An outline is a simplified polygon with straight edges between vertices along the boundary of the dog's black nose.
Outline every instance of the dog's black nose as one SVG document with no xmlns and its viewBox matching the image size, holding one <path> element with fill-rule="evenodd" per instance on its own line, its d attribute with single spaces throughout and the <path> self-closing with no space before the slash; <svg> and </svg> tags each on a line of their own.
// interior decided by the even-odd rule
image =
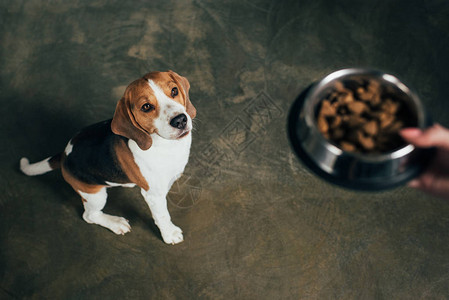
<svg viewBox="0 0 449 300">
<path fill-rule="evenodd" d="M 170 125 L 175 128 L 182 129 L 184 129 L 187 123 L 187 118 L 185 114 L 181 114 L 175 117 L 170 121 Z"/>
</svg>

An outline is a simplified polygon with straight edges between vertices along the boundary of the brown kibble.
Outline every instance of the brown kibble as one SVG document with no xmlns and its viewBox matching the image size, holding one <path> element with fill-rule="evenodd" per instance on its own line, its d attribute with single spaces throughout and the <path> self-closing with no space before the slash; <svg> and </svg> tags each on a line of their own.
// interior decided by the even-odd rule
<svg viewBox="0 0 449 300">
<path fill-rule="evenodd" d="M 365 101 L 369 101 L 373 98 L 374 94 L 362 88 L 358 88 L 357 91 L 357 97 L 361 100 Z"/>
<path fill-rule="evenodd" d="M 365 124 L 363 127 L 364 132 L 369 135 L 372 136 L 376 135 L 378 132 L 378 123 L 374 120 L 372 120 Z"/>
<path fill-rule="evenodd" d="M 379 94 L 380 92 L 380 83 L 376 80 L 370 80 L 367 87 L 367 90 L 372 93 Z"/>
<path fill-rule="evenodd" d="M 324 100 L 322 103 L 320 113 L 320 115 L 325 116 L 334 116 L 336 113 L 336 108 L 333 106 L 331 104 L 329 100 Z"/>
<path fill-rule="evenodd" d="M 318 119 L 318 127 L 319 131 L 323 134 L 328 132 L 329 128 L 328 124 L 324 116 L 320 116 Z"/>
<path fill-rule="evenodd" d="M 344 93 L 339 97 L 341 98 L 339 98 L 342 103 L 350 103 L 354 101 L 354 98 L 352 93 L 350 92 L 348 93 Z"/>
<path fill-rule="evenodd" d="M 335 116 L 331 122 L 330 124 L 330 128 L 335 129 L 333 128 L 339 127 L 342 123 L 342 117 L 338 115 L 335 115 Z"/>
<path fill-rule="evenodd" d="M 331 102 L 332 108 L 333 106 L 336 110 L 340 105 L 340 104 L 337 100 L 336 98 L 334 102 Z"/>
<path fill-rule="evenodd" d="M 394 122 L 390 125 L 390 126 L 386 128 L 389 133 L 395 133 L 399 131 L 400 129 L 404 127 L 404 125 L 402 121 L 396 121 Z"/>
<path fill-rule="evenodd" d="M 357 132 L 358 141 L 360 144 L 366 150 L 372 150 L 375 146 L 375 144 L 373 138 L 371 137 L 364 136 L 364 134 L 360 131 Z"/>
<path fill-rule="evenodd" d="M 335 90 L 338 92 L 342 92 L 346 90 L 342 82 L 338 81 L 337 81 L 334 86 Z"/>
<path fill-rule="evenodd" d="M 362 87 L 358 87 L 356 90 L 357 95 L 359 95 L 365 93 L 365 89 Z"/>
<path fill-rule="evenodd" d="M 365 103 L 359 101 L 356 101 L 349 103 L 347 106 L 350 111 L 355 114 L 361 114 L 365 111 L 366 111 L 368 107 L 367 106 Z"/>
<path fill-rule="evenodd" d="M 383 101 L 385 102 L 382 105 L 382 110 L 392 115 L 396 114 L 399 108 L 399 103 L 397 102 L 395 102 L 389 98 Z"/>
<path fill-rule="evenodd" d="M 337 100 L 337 98 L 339 94 L 339 93 L 335 91 L 331 93 L 327 98 L 330 102 L 334 105 L 334 104 Z"/>
<path fill-rule="evenodd" d="M 349 115 L 346 121 L 347 125 L 354 128 L 359 127 L 366 123 L 367 120 L 359 115 Z"/>
<path fill-rule="evenodd" d="M 406 106 L 402 107 L 405 103 L 399 97 L 395 97 L 394 89 L 386 85 L 381 85 L 380 81 L 360 78 L 354 78 L 344 82 L 337 82 L 322 101 L 320 109 L 317 115 L 317 125 L 323 136 L 338 145 L 342 149 L 349 152 L 382 153 L 400 147 L 403 142 L 398 133 L 400 129 L 413 124 L 407 113 Z"/>
<path fill-rule="evenodd" d="M 383 112 L 379 115 L 380 127 L 381 128 L 383 129 L 389 126 L 393 122 L 395 118 L 394 115 L 389 114 L 384 112 Z"/>
<path fill-rule="evenodd" d="M 342 141 L 340 144 L 340 146 L 344 151 L 353 152 L 357 149 L 356 148 L 354 144 L 348 142 Z"/>
<path fill-rule="evenodd" d="M 371 106 L 376 107 L 380 105 L 382 101 L 380 94 L 376 93 L 377 94 L 374 94 L 370 101 Z"/>
</svg>

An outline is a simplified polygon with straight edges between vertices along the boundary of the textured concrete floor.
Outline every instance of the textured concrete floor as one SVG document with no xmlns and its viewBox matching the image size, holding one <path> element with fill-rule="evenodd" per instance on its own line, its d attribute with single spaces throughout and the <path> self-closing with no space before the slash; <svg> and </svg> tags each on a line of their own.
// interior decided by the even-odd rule
<svg viewBox="0 0 449 300">
<path fill-rule="evenodd" d="M 336 69 L 355 66 L 373 67 L 396 74 L 416 89 L 434 119 L 449 126 L 449 102 L 447 98 L 449 83 L 449 5 L 447 1 L 243 1 L 239 0 L 221 1 L 2 1 L 0 5 L 0 104 L 0 190 L 0 299 L 406 299 L 449 299 L 449 204 L 404 187 L 381 193 L 355 193 L 327 184 L 307 171 L 290 149 L 285 130 L 288 111 L 295 97 L 312 82 Z M 134 231 L 124 236 L 117 236 L 107 230 L 82 221 L 82 202 L 57 172 L 33 178 L 22 175 L 18 170 L 18 160 L 24 155 L 34 161 L 62 151 L 71 136 L 84 126 L 110 118 L 125 86 L 148 71 L 172 69 L 190 79 L 192 100 L 198 111 L 191 158 L 184 177 L 175 185 L 169 195 L 169 206 L 174 222 L 184 230 L 185 242 L 176 246 L 164 245 L 138 189 L 112 189 L 105 211 L 128 218 Z"/>
</svg>

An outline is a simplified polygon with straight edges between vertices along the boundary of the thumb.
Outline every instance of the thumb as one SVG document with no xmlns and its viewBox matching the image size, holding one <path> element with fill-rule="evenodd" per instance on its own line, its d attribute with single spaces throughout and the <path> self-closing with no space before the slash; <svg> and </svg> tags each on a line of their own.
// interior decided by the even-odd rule
<svg viewBox="0 0 449 300">
<path fill-rule="evenodd" d="M 423 131 L 418 128 L 406 128 L 400 131 L 400 134 L 404 140 L 418 147 L 426 148 L 433 147 L 438 147 L 449 150 L 449 130 L 445 128 L 438 124 L 436 124 L 431 127 Z"/>
</svg>

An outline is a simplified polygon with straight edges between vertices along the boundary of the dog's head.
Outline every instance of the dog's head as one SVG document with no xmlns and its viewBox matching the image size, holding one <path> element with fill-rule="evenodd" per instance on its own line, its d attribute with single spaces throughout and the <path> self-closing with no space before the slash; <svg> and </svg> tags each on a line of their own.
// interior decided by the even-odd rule
<svg viewBox="0 0 449 300">
<path fill-rule="evenodd" d="M 112 131 L 116 134 L 134 140 L 142 150 L 146 150 L 150 148 L 152 144 L 151 134 L 156 134 L 166 139 L 179 139 L 189 134 L 192 129 L 192 120 L 196 115 L 196 110 L 190 101 L 189 96 L 189 91 L 190 85 L 187 79 L 172 71 L 165 72 L 152 72 L 133 82 L 126 89 L 124 95 L 118 102 L 111 126 Z"/>
</svg>

